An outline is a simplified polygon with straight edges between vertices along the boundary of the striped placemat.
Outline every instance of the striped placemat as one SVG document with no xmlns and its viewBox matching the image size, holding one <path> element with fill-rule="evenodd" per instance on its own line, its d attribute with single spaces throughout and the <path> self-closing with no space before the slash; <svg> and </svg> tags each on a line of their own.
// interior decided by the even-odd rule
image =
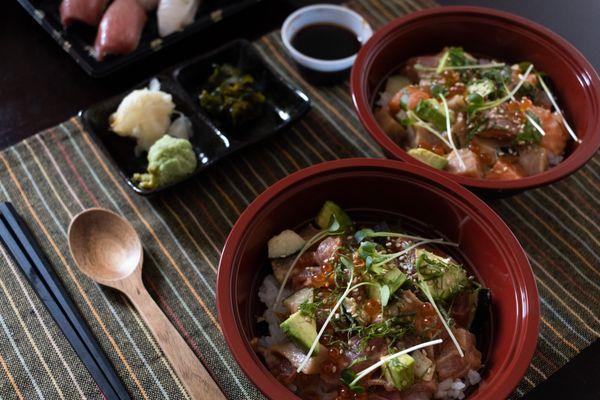
<svg viewBox="0 0 600 400">
<path fill-rule="evenodd" d="M 256 47 L 272 67 L 302 87 L 312 99 L 313 107 L 309 114 L 288 131 L 226 159 L 206 173 L 160 196 L 149 199 L 133 194 L 75 118 L 40 133 L 0 153 L 0 198 L 12 201 L 32 229 L 50 261 L 133 396 L 142 399 L 182 399 L 186 394 L 142 321 L 122 295 L 100 287 L 78 272 L 68 250 L 66 231 L 72 216 L 87 207 L 98 206 L 110 208 L 130 219 L 141 236 L 147 252 L 143 275 L 150 292 L 218 381 L 229 399 L 256 399 L 262 397 L 233 360 L 220 331 L 215 304 L 215 283 L 220 250 L 233 223 L 249 202 L 275 181 L 297 170 L 322 161 L 353 156 L 382 156 L 381 151 L 363 130 L 354 113 L 347 84 L 318 90 L 305 83 L 298 75 L 283 49 L 277 32 L 257 40 Z M 542 320 L 538 348 L 528 372 L 513 397 L 519 397 L 544 380 L 599 336 L 600 236 L 600 156 L 596 155 L 582 170 L 557 184 L 492 202 L 492 206 L 503 216 L 528 252 L 537 279 L 541 298 Z M 0 246 L 0 398 L 41 399 L 103 398 L 100 392 L 21 273 Z M 427 0 L 361 0 L 351 4 L 377 27 L 400 14 L 435 5 Z"/>
</svg>

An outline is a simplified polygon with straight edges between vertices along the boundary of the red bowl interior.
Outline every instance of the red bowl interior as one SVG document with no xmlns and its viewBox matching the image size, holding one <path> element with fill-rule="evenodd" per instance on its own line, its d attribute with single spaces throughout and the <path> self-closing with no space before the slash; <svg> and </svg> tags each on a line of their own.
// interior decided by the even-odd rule
<svg viewBox="0 0 600 400">
<path fill-rule="evenodd" d="M 465 177 L 443 172 L 451 179 L 467 186 L 485 189 L 510 190 L 529 188 L 553 182 L 574 172 L 589 160 L 600 147 L 600 80 L 595 70 L 582 54 L 560 36 L 529 20 L 507 13 L 480 7 L 457 6 L 435 8 L 414 13 L 391 22 L 378 31 L 361 49 L 352 70 L 351 89 L 354 102 L 360 120 L 370 134 L 380 145 L 389 157 L 417 164 L 425 165 L 410 156 L 379 127 L 373 116 L 372 108 L 382 84 L 388 76 L 410 57 L 438 52 L 445 46 L 461 46 L 470 52 L 487 55 L 510 62 L 530 61 L 540 70 L 545 72 L 552 78 L 559 104 L 563 109 L 569 122 L 582 141 L 579 145 L 572 143 L 563 162 L 541 174 L 510 181 L 494 181 Z"/>
<path fill-rule="evenodd" d="M 492 318 L 486 353 L 485 369 L 482 382 L 472 395 L 471 399 L 505 398 L 512 392 L 526 371 L 536 346 L 539 318 L 539 301 L 534 277 L 524 251 L 506 225 L 487 205 L 461 186 L 426 168 L 396 161 L 367 159 L 347 159 L 319 164 L 290 175 L 269 188 L 247 207 L 234 226 L 228 238 L 220 261 L 217 285 L 217 303 L 224 336 L 241 368 L 265 395 L 272 399 L 293 398 L 292 394 L 274 378 L 252 349 L 249 342 L 256 333 L 256 317 L 259 312 L 257 290 L 269 269 L 266 263 L 266 243 L 270 237 L 285 229 L 298 226 L 312 219 L 325 200 L 333 200 L 354 215 L 389 215 L 400 216 L 411 225 L 459 243 L 458 255 L 492 293 Z"/>
</svg>

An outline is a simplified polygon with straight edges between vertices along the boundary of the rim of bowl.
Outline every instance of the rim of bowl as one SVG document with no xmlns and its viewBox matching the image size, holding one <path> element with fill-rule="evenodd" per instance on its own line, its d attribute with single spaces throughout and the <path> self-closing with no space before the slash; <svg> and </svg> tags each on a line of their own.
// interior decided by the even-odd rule
<svg viewBox="0 0 600 400">
<path fill-rule="evenodd" d="M 393 20 L 377 31 L 359 51 L 351 73 L 350 84 L 352 99 L 360 121 L 369 133 L 381 147 L 395 158 L 439 172 L 452 180 L 469 187 L 488 190 L 519 190 L 537 187 L 555 182 L 573 173 L 583 166 L 600 149 L 600 95 L 600 79 L 595 69 L 583 55 L 564 38 L 547 28 L 526 18 L 510 13 L 484 7 L 472 6 L 445 6 L 415 12 Z M 443 15 L 469 17 L 502 23 L 526 29 L 529 35 L 534 35 L 546 44 L 545 48 L 550 48 L 565 55 L 566 59 L 581 77 L 581 81 L 587 81 L 586 90 L 594 112 L 589 125 L 582 143 L 578 144 L 568 157 L 556 166 L 542 173 L 514 180 L 501 181 L 471 178 L 437 170 L 411 157 L 402 147 L 398 145 L 380 128 L 373 115 L 371 102 L 366 93 L 367 71 L 379 50 L 386 45 L 395 30 L 426 19 Z"/>
<path fill-rule="evenodd" d="M 459 202 L 489 230 L 494 230 L 498 238 L 498 244 L 503 247 L 506 255 L 512 257 L 512 263 L 520 267 L 510 270 L 512 280 L 517 288 L 514 294 L 517 307 L 517 321 L 509 352 L 499 367 L 500 372 L 486 379 L 486 389 L 473 395 L 469 400 L 480 400 L 494 398 L 505 398 L 513 392 L 527 370 L 536 348 L 540 317 L 539 298 L 534 275 L 525 252 L 512 232 L 500 217 L 484 202 L 471 192 L 457 183 L 449 180 L 442 174 L 421 166 L 393 160 L 358 158 L 351 158 L 321 163 L 298 171 L 282 179 L 269 187 L 250 204 L 239 217 L 226 240 L 220 260 L 217 281 L 217 308 L 223 334 L 234 357 L 244 372 L 266 397 L 271 399 L 290 398 L 301 400 L 279 382 L 264 365 L 241 334 L 239 315 L 234 304 L 233 279 L 237 272 L 238 246 L 243 241 L 247 228 L 257 215 L 275 199 L 296 186 L 313 179 L 336 172 L 380 171 L 397 172 L 415 176 L 423 184 L 431 188 L 435 187 L 445 195 Z"/>
<path fill-rule="evenodd" d="M 298 9 L 289 15 L 284 22 L 281 29 L 281 39 L 286 49 L 292 56 L 296 60 L 304 66 L 313 69 L 324 72 L 334 72 L 350 68 L 356 59 L 358 52 L 350 56 L 341 59 L 329 60 L 320 59 L 308 56 L 295 49 L 291 42 L 291 38 L 289 30 L 292 23 L 303 14 L 320 10 L 327 10 L 340 13 L 345 14 L 361 22 L 363 32 L 358 32 L 346 25 L 341 25 L 351 30 L 356 34 L 362 48 L 373 34 L 372 27 L 364 17 L 358 13 L 346 7 L 332 4 L 316 4 L 314 5 L 306 6 Z"/>
</svg>

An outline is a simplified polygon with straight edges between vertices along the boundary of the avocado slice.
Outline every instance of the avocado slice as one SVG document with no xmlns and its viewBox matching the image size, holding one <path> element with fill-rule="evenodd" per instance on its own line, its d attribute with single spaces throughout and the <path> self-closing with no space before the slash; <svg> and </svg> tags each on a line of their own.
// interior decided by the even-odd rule
<svg viewBox="0 0 600 400">
<path fill-rule="evenodd" d="M 387 80 L 385 88 L 385 92 L 393 96 L 395 94 L 405 87 L 411 84 L 410 80 L 406 77 L 401 75 L 391 75 Z"/>
<path fill-rule="evenodd" d="M 415 253 L 416 260 L 415 265 L 420 274 L 425 278 L 431 294 L 434 300 L 446 300 L 452 297 L 465 288 L 468 283 L 468 278 L 466 272 L 461 265 L 460 265 L 436 255 L 424 249 L 417 249 Z"/>
<path fill-rule="evenodd" d="M 393 384 L 396 389 L 403 390 L 411 386 L 414 382 L 414 358 L 407 354 L 404 354 L 391 360 L 383 365 L 382 368 L 384 377 L 389 383 Z"/>
<path fill-rule="evenodd" d="M 407 278 L 407 276 L 398 268 L 394 268 L 384 273 L 380 278 L 380 282 L 388 286 L 390 291 L 390 296 L 403 285 Z M 370 298 L 375 299 L 380 299 L 380 292 L 379 288 L 368 284 L 367 289 Z"/>
<path fill-rule="evenodd" d="M 316 322 L 314 318 L 309 317 L 302 315 L 300 311 L 297 311 L 280 324 L 280 327 L 285 334 L 294 342 L 305 351 L 309 350 L 317 336 Z M 319 346 L 317 346 L 312 354 L 317 355 L 319 350 Z"/>
<path fill-rule="evenodd" d="M 313 301 L 313 288 L 307 287 L 309 288 L 304 288 L 296 292 L 290 296 L 283 300 L 284 306 L 288 309 L 290 313 L 294 313 L 298 311 L 301 304 L 306 302 L 311 304 Z"/>
<path fill-rule="evenodd" d="M 408 149 L 408 154 L 413 157 L 429 165 L 434 168 L 441 170 L 445 168 L 449 161 L 444 157 L 432 152 L 432 151 L 422 148 L 414 148 L 409 150 Z"/>
<path fill-rule="evenodd" d="M 345 213 L 343 209 L 335 203 L 331 201 L 326 201 L 319 212 L 316 218 L 316 222 L 318 226 L 322 229 L 327 229 L 331 225 L 333 216 L 334 216 L 340 225 L 340 228 L 344 228 L 348 227 L 352 225 L 352 221 L 349 216 Z"/>
<path fill-rule="evenodd" d="M 434 99 L 427 99 L 425 100 L 420 100 L 418 104 L 414 111 L 418 117 L 427 122 L 431 123 L 434 127 L 440 131 L 446 130 L 446 118 L 445 109 Z M 454 117 L 452 110 L 449 110 L 449 117 L 451 122 L 453 121 Z"/>
</svg>

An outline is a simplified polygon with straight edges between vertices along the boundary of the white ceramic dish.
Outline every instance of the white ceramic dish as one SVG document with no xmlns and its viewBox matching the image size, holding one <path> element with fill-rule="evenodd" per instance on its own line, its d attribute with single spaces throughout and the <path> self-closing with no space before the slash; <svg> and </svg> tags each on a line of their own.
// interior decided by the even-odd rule
<svg viewBox="0 0 600 400">
<path fill-rule="evenodd" d="M 308 25 L 320 23 L 329 23 L 338 25 L 347 28 L 356 34 L 358 40 L 362 45 L 372 36 L 373 32 L 371 27 L 367 21 L 359 14 L 345 7 L 331 4 L 318 4 L 301 8 L 289 15 L 282 26 L 281 33 L 282 40 L 286 49 L 295 61 L 300 65 L 311 70 L 328 73 L 343 71 L 350 68 L 353 64 L 357 54 L 342 59 L 334 60 L 323 60 L 307 56 L 297 50 L 292 46 L 291 41 L 295 34 L 301 29 Z"/>
</svg>

